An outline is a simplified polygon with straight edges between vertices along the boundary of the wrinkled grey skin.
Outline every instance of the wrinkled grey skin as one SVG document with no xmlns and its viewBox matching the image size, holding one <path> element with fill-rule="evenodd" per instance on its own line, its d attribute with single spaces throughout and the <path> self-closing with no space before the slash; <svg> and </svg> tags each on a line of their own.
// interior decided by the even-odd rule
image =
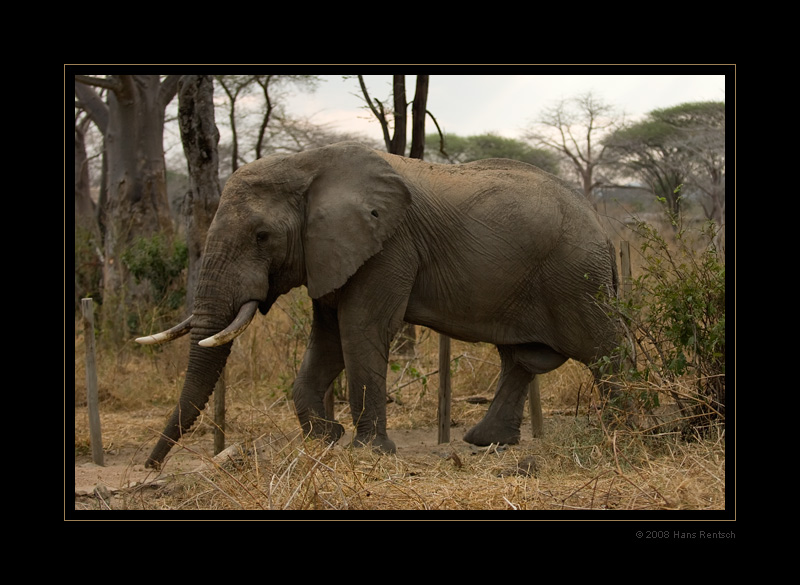
<svg viewBox="0 0 800 585">
<path fill-rule="evenodd" d="M 386 429 L 386 377 L 390 343 L 403 321 L 425 326 L 460 340 L 489 342 L 498 346 L 502 367 L 495 398 L 484 419 L 463 437 L 476 445 L 518 442 L 527 386 L 534 376 L 555 369 L 570 357 L 587 364 L 610 352 L 615 336 L 611 323 L 594 301 L 598 291 L 617 288 L 614 252 L 594 213 L 581 196 L 554 177 L 530 165 L 508 160 L 487 160 L 461 165 L 438 165 L 379 152 L 354 143 L 342 143 L 291 155 L 272 155 L 242 167 L 228 180 L 208 236 L 194 307 L 189 364 L 178 407 L 147 462 L 157 468 L 175 441 L 190 428 L 207 401 L 230 352 L 231 342 L 212 348 L 199 347 L 197 342 L 226 328 L 243 304 L 254 299 L 265 314 L 279 295 L 305 284 L 313 301 L 313 323 L 309 344 L 293 389 L 293 401 L 304 432 L 337 440 L 343 432 L 342 424 L 326 419 L 322 396 L 334 378 L 346 368 L 356 444 L 369 444 L 392 453 L 396 448 Z"/>
</svg>

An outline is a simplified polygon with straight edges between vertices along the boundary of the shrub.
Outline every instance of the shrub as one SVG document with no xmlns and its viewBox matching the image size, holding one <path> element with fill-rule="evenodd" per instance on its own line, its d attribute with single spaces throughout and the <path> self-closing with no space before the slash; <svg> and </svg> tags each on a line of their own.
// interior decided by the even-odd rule
<svg viewBox="0 0 800 585">
<path fill-rule="evenodd" d="M 622 373 L 624 392 L 648 409 L 659 405 L 660 394 L 670 394 L 693 429 L 704 427 L 712 420 L 724 422 L 725 406 L 725 264 L 714 243 L 718 228 L 709 221 L 694 239 L 674 221 L 676 229 L 674 242 L 668 243 L 654 227 L 639 221 L 633 230 L 639 239 L 642 265 L 637 269 L 629 297 L 611 300 L 612 313 L 619 317 L 628 340 L 618 348 L 617 359 L 631 366 Z"/>
<path fill-rule="evenodd" d="M 184 270 L 188 265 L 188 250 L 185 242 L 177 239 L 171 243 L 162 234 L 156 234 L 151 237 L 138 237 L 122 255 L 122 260 L 140 288 L 132 294 L 128 292 L 124 305 L 119 312 L 124 320 L 126 333 L 149 331 L 162 328 L 175 320 L 177 312 L 182 311 L 186 296 L 186 284 Z M 117 322 L 112 320 L 115 327 Z"/>
<path fill-rule="evenodd" d="M 152 291 L 154 303 L 159 304 L 165 303 L 168 308 L 175 309 L 181 305 L 185 296 L 185 287 L 179 285 L 179 278 L 184 270 L 188 265 L 188 249 L 186 243 L 179 239 L 175 239 L 171 246 L 167 242 L 161 234 L 156 234 L 149 238 L 140 237 L 126 250 L 122 257 L 128 269 L 138 282 L 149 281 Z"/>
</svg>

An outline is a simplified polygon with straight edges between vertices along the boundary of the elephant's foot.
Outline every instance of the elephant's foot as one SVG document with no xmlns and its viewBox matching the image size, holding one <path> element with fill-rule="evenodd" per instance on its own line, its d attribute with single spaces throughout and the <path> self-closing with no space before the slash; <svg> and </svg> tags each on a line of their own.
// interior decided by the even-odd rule
<svg viewBox="0 0 800 585">
<path fill-rule="evenodd" d="M 315 417 L 309 421 L 309 428 L 307 431 L 307 435 L 334 443 L 338 441 L 344 433 L 344 426 L 336 421 Z"/>
<path fill-rule="evenodd" d="M 519 428 L 515 428 L 501 424 L 488 422 L 484 419 L 466 432 L 463 438 L 464 441 L 478 446 L 487 446 L 493 444 L 518 444 L 520 440 L 521 434 Z"/>
<path fill-rule="evenodd" d="M 374 450 L 386 453 L 396 453 L 396 445 L 388 436 L 372 435 L 358 433 L 353 440 L 353 445 L 357 447 L 370 447 Z"/>
</svg>

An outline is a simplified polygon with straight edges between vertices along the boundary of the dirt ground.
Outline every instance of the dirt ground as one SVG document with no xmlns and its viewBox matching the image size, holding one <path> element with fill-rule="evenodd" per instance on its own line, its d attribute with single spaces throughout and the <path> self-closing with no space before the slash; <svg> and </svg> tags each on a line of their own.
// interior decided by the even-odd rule
<svg viewBox="0 0 800 585">
<path fill-rule="evenodd" d="M 167 482 L 173 476 L 202 470 L 209 465 L 206 458 L 181 448 L 173 448 L 167 462 L 161 471 L 145 469 L 144 462 L 153 443 L 144 446 L 126 445 L 104 452 L 104 465 L 100 466 L 92 462 L 91 453 L 76 456 L 74 472 L 76 510 L 81 509 L 83 499 L 100 496 L 106 499 L 121 490 L 144 484 L 157 486 Z M 465 457 L 487 450 L 470 445 L 461 439 L 466 429 L 451 428 L 450 443 L 438 444 L 438 432 L 436 428 L 420 429 L 404 429 L 390 430 L 389 435 L 396 444 L 398 456 L 407 459 L 436 456 L 445 459 L 454 455 Z M 523 438 L 518 448 L 523 448 L 531 441 L 529 424 L 523 424 L 522 433 Z M 212 450 L 212 434 L 208 433 L 202 444 L 192 448 Z M 337 448 L 345 448 L 351 439 L 349 431 L 338 441 Z M 227 444 L 227 448 L 235 448 L 239 443 Z M 217 457 L 224 457 L 224 453 Z"/>
<path fill-rule="evenodd" d="M 104 465 L 100 466 L 92 462 L 91 454 L 76 457 L 75 466 L 75 497 L 92 495 L 99 485 L 111 493 L 115 491 L 143 483 L 163 481 L 166 476 L 194 471 L 204 466 L 203 460 L 196 455 L 177 448 L 173 449 L 169 460 L 161 473 L 145 468 L 143 463 L 149 451 L 141 450 L 133 446 L 127 446 L 104 453 Z M 397 430 L 390 435 L 397 445 L 398 451 L 407 456 L 445 451 L 448 445 L 438 445 L 436 429 Z M 338 444 L 346 445 L 349 438 L 346 434 Z"/>
</svg>

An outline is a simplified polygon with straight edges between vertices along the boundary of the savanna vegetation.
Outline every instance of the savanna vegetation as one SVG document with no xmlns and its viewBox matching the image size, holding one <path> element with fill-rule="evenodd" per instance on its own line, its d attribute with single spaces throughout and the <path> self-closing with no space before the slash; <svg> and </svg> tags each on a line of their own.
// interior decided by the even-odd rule
<svg viewBox="0 0 800 585">
<path fill-rule="evenodd" d="M 388 427 L 399 448 L 395 456 L 348 448 L 346 438 L 334 446 L 302 438 L 292 407 L 290 389 L 302 358 L 310 326 L 311 305 L 304 288 L 282 297 L 268 315 L 259 317 L 235 343 L 225 371 L 225 452 L 214 452 L 214 404 L 210 404 L 191 433 L 175 448 L 162 473 L 144 471 L 142 463 L 179 395 L 188 353 L 188 337 L 163 346 L 136 346 L 130 334 L 159 330 L 185 316 L 189 257 L 181 218 L 167 234 L 152 228 L 133 235 L 116 256 L 137 295 L 95 326 L 105 464 L 123 470 L 114 480 L 96 479 L 93 489 L 76 495 L 76 510 L 726 510 L 726 374 L 724 194 L 724 105 L 688 104 L 656 113 L 636 127 L 608 119 L 611 109 L 594 98 L 581 96 L 577 101 L 555 105 L 525 143 L 493 136 L 448 138 L 428 133 L 424 158 L 457 163 L 502 154 L 544 167 L 581 187 L 603 218 L 615 244 L 630 242 L 632 273 L 620 298 L 596 299 L 621 326 L 620 355 L 626 365 L 610 398 L 597 392 L 587 368 L 571 361 L 541 378 L 545 436 L 532 439 L 527 417 L 520 445 L 477 448 L 460 441 L 461 434 L 480 419 L 493 395 L 500 363 L 493 346 L 453 341 L 450 369 L 453 389 L 451 442 L 437 445 L 438 334 L 417 328 L 413 351 L 397 346 L 391 357 L 388 385 Z M 214 90 L 227 93 L 228 125 L 237 129 L 241 142 L 220 144 L 220 167 L 242 164 L 265 150 L 306 147 L 340 139 L 285 116 L 274 93 L 276 76 L 218 79 Z M 76 176 L 75 297 L 92 296 L 103 313 L 108 247 L 102 243 L 109 219 L 88 223 Z M 92 469 L 86 402 L 85 333 L 75 311 L 75 469 Z M 593 124 L 592 144 L 560 145 L 545 129 L 587 123 Z M 258 124 L 244 124 L 235 107 L 237 95 L 265 95 Z M 335 384 L 335 417 L 346 425 L 350 419 L 345 383 Z M 76 163 L 87 126 L 85 110 L 76 108 Z M 282 83 L 313 88 L 313 78 L 278 80 Z M 122 91 L 119 80 L 103 80 L 109 91 Z M 666 177 L 673 189 L 662 188 L 660 178 Z M 96 209 L 109 209 L 100 198 L 94 205 Z M 387 133 L 388 145 L 397 137 Z"/>
</svg>

